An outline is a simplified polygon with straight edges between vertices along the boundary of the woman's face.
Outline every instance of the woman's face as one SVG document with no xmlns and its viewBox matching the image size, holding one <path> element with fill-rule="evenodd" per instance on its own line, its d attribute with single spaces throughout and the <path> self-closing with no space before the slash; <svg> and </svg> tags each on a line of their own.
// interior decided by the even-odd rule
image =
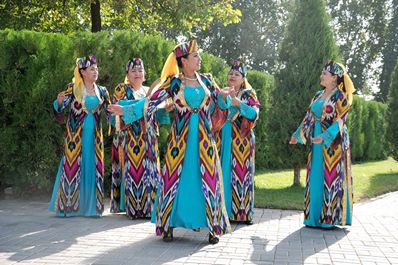
<svg viewBox="0 0 398 265">
<path fill-rule="evenodd" d="M 333 89 L 336 85 L 337 76 L 333 75 L 328 71 L 324 69 L 321 74 L 320 77 L 320 84 L 325 87 L 333 87 Z"/>
<path fill-rule="evenodd" d="M 145 70 L 142 68 L 141 67 L 139 68 L 133 67 L 135 68 L 129 68 L 129 70 L 127 74 L 128 75 L 128 79 L 130 82 L 131 83 L 137 84 L 141 86 L 145 80 Z"/>
<path fill-rule="evenodd" d="M 192 71 L 196 71 L 200 70 L 201 66 L 201 58 L 198 51 L 193 53 L 189 54 L 187 58 L 182 58 L 182 62 L 183 66 L 184 69 Z"/>
<path fill-rule="evenodd" d="M 83 77 L 83 80 L 87 82 L 91 82 L 95 83 L 97 81 L 98 77 L 98 68 L 96 64 L 94 64 L 84 69 L 83 69 L 80 71 Z"/>
<path fill-rule="evenodd" d="M 227 80 L 229 87 L 235 87 L 236 89 L 240 88 L 244 80 L 244 78 L 242 74 L 239 71 L 235 70 L 230 70 L 228 74 Z"/>
</svg>

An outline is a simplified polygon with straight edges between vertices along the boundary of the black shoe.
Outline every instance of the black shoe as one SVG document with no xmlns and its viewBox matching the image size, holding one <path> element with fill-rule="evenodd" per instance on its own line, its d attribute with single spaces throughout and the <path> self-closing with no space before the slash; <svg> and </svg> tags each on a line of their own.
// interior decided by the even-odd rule
<svg viewBox="0 0 398 265">
<path fill-rule="evenodd" d="M 200 232 L 200 228 L 195 228 L 197 229 L 191 229 L 195 232 Z"/>
<path fill-rule="evenodd" d="M 218 243 L 219 242 L 219 238 L 217 236 L 213 236 L 213 235 L 209 233 L 209 238 L 208 240 L 210 244 L 214 244 L 213 245 Z"/>
<path fill-rule="evenodd" d="M 163 239 L 164 242 L 172 242 L 173 240 L 173 232 L 171 228 L 167 233 L 164 234 Z"/>
<path fill-rule="evenodd" d="M 172 242 L 173 241 L 173 237 L 171 236 L 164 236 L 163 239 L 164 242 Z"/>
<path fill-rule="evenodd" d="M 245 224 L 248 225 L 253 225 L 253 221 L 251 220 L 249 221 L 245 221 Z"/>
</svg>

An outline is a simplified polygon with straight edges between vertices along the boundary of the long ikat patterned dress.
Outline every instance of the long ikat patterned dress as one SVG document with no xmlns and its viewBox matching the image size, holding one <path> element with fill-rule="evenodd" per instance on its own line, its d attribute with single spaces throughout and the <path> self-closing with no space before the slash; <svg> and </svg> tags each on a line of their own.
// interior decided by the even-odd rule
<svg viewBox="0 0 398 265">
<path fill-rule="evenodd" d="M 153 124 L 154 128 L 146 129 L 145 119 L 135 121 L 114 135 L 112 147 L 112 172 L 111 195 L 111 212 L 115 212 L 126 211 L 127 216 L 134 218 L 150 217 L 156 194 L 156 186 L 160 175 L 160 171 L 157 136 L 158 131 L 157 122 Z M 149 87 L 141 87 L 140 91 L 135 91 L 130 85 L 122 83 L 115 88 L 112 102 L 122 104 L 130 104 L 146 97 Z"/>
<path fill-rule="evenodd" d="M 260 105 L 255 92 L 252 88 L 244 89 L 242 84 L 242 89 L 237 96 L 242 102 L 239 108 L 233 106 L 228 109 L 228 119 L 221 131 L 216 135 L 221 157 L 223 173 L 225 197 L 226 206 L 229 218 L 234 221 L 252 221 L 254 209 L 254 187 L 255 137 L 252 129 L 255 125 L 258 115 Z"/>
<path fill-rule="evenodd" d="M 54 100 L 54 109 L 57 113 L 61 113 L 64 109 L 70 106 L 67 120 L 65 136 L 64 151 L 60 164 L 54 188 L 49 210 L 54 211 L 60 216 L 74 216 L 78 215 L 91 216 L 97 216 L 101 215 L 104 209 L 104 164 L 103 141 L 101 114 L 103 108 L 108 119 L 107 106 L 110 102 L 110 99 L 107 90 L 103 87 L 95 85 L 96 96 L 84 96 L 81 104 L 76 99 L 73 92 L 74 84 L 72 83 L 67 85 L 65 97 L 60 108 L 58 108 L 58 104 Z M 84 134 L 93 127 L 92 135 Z"/>
<path fill-rule="evenodd" d="M 336 225 L 350 225 L 352 218 L 353 188 L 353 181 L 351 171 L 351 163 L 349 137 L 345 123 L 350 106 L 347 93 L 338 88 L 336 88 L 329 98 L 324 101 L 320 98 L 324 92 L 324 90 L 318 92 L 313 99 L 305 117 L 297 130 L 293 135 L 297 138 L 300 143 L 305 144 L 306 140 L 319 135 L 324 139 L 322 144 L 312 144 L 312 150 L 308 156 L 307 174 L 304 200 L 305 204 L 304 216 L 305 218 L 304 224 L 312 226 L 329 227 Z M 316 183 L 317 178 L 323 179 L 318 186 Z M 317 112 L 317 105 L 321 107 L 319 114 Z M 318 196 L 320 201 L 315 200 Z M 315 156 L 316 153 L 320 154 Z"/>
<path fill-rule="evenodd" d="M 198 108 L 192 108 L 187 104 L 184 91 L 185 85 L 182 77 L 177 75 L 167 78 L 158 90 L 154 92 L 149 100 L 145 102 L 145 118 L 149 124 L 153 121 L 153 113 L 157 106 L 168 98 L 172 97 L 176 110 L 176 116 L 169 135 L 165 161 L 162 171 L 162 176 L 157 193 L 156 208 L 156 234 L 166 236 L 170 233 L 172 213 L 174 215 L 175 200 L 179 190 L 179 186 L 185 158 L 193 159 L 185 156 L 187 149 L 190 119 L 195 115 L 198 119 L 198 128 L 197 132 L 199 160 L 199 169 L 188 169 L 194 172 L 198 171 L 201 181 L 201 185 L 200 190 L 203 195 L 205 214 L 205 219 L 211 234 L 217 235 L 224 234 L 229 224 L 222 195 L 222 174 L 218 157 L 216 151 L 215 143 L 210 116 L 211 106 L 215 106 L 219 97 L 219 88 L 205 75 L 196 75 L 204 92 L 204 97 Z M 137 119 L 142 112 L 136 108 L 128 107 L 123 108 L 125 122 L 128 123 Z M 138 117 L 134 118 L 127 118 L 135 115 Z"/>
</svg>

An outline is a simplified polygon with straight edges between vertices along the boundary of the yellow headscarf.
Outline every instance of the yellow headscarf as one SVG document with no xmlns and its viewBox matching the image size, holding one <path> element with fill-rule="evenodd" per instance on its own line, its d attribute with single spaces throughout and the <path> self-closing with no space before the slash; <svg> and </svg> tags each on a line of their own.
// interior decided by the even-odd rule
<svg viewBox="0 0 398 265">
<path fill-rule="evenodd" d="M 84 82 L 82 77 L 79 71 L 80 69 L 84 69 L 88 67 L 93 64 L 96 64 L 96 57 L 94 56 L 83 56 L 85 57 L 77 58 L 76 61 L 76 65 L 74 69 L 74 76 L 72 80 L 72 84 L 74 82 L 73 93 L 76 99 L 79 103 L 83 103 L 84 93 Z"/>
<path fill-rule="evenodd" d="M 173 51 L 169 55 L 163 67 L 163 69 L 161 75 L 161 83 L 162 83 L 168 78 L 166 77 L 173 76 L 179 74 L 179 69 L 177 61 L 177 58 L 180 58 L 186 55 L 190 54 L 199 50 L 196 40 L 192 40 L 188 42 L 176 45 Z"/>
<path fill-rule="evenodd" d="M 74 82 L 73 93 L 77 101 L 80 103 L 83 101 L 84 91 L 84 82 L 79 71 L 78 65 L 76 65 L 74 69 L 74 76 L 72 80 L 73 84 Z"/>
<path fill-rule="evenodd" d="M 348 95 L 348 101 L 350 105 L 352 104 L 353 100 L 353 94 L 356 90 L 350 77 L 347 72 L 346 68 L 341 64 L 339 63 L 335 63 L 340 66 L 343 71 L 344 84 L 345 90 Z M 342 83 L 338 85 L 342 86 Z M 340 90 L 342 88 L 341 86 Z"/>
</svg>

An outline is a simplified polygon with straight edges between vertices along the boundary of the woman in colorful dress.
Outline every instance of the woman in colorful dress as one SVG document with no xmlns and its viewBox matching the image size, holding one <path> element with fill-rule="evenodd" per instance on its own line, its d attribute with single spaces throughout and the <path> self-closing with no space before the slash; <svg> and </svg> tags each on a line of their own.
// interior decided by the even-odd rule
<svg viewBox="0 0 398 265">
<path fill-rule="evenodd" d="M 290 144 L 305 144 L 309 139 L 311 147 L 311 151 L 308 157 L 307 173 L 304 202 L 304 225 L 311 227 L 332 228 L 337 225 L 351 225 L 352 220 L 353 188 L 351 169 L 350 146 L 346 123 L 347 115 L 353 99 L 354 86 L 345 69 L 341 64 L 329 61 L 324 67 L 320 77 L 320 83 L 324 88 L 316 93 L 301 124 L 290 140 Z"/>
<path fill-rule="evenodd" d="M 98 77 L 98 70 L 95 56 L 87 56 L 77 59 L 74 74 L 73 83 L 68 84 L 65 91 L 60 92 L 53 104 L 55 114 L 58 120 L 63 120 L 63 111 L 69 107 L 66 129 L 63 155 L 59 167 L 50 203 L 49 211 L 56 211 L 57 216 L 101 216 L 104 209 L 104 164 L 103 141 L 101 115 L 102 109 L 107 113 L 107 107 L 110 102 L 109 95 L 106 88 L 99 86 L 95 83 Z"/>
<path fill-rule="evenodd" d="M 156 211 L 156 234 L 163 237 L 164 241 L 168 242 L 173 240 L 173 228 L 181 227 L 190 229 L 209 228 L 209 243 L 216 244 L 219 240 L 217 236 L 225 233 L 229 225 L 224 203 L 222 181 L 222 174 L 217 154 L 210 115 L 211 109 L 216 113 L 220 110 L 218 104 L 221 100 L 227 108 L 232 101 L 228 95 L 233 90 L 227 89 L 221 91 L 209 76 L 198 73 L 201 63 L 197 42 L 193 40 L 189 42 L 177 45 L 166 61 L 162 72 L 160 85 L 148 100 L 143 100 L 129 106 L 110 105 L 109 110 L 117 115 L 123 115 L 124 123 L 130 123 L 143 117 L 150 123 L 153 119 L 152 114 L 158 105 L 169 98 L 173 100 L 176 113 L 168 139 L 165 161 L 155 203 Z"/>
<path fill-rule="evenodd" d="M 234 87 L 236 96 L 232 98 L 232 105 L 228 111 L 228 118 L 221 131 L 217 135 L 217 143 L 219 147 L 223 174 L 225 202 L 228 215 L 230 220 L 235 221 L 244 222 L 251 225 L 253 221 L 254 203 L 254 186 L 255 138 L 253 128 L 258 117 L 260 104 L 257 98 L 255 91 L 248 82 L 246 77 L 247 73 L 247 68 L 241 61 L 235 60 L 231 64 L 231 68 L 228 74 L 227 80 L 229 87 Z"/>
<path fill-rule="evenodd" d="M 158 128 L 158 123 L 165 124 L 169 124 L 169 118 L 167 113 L 162 109 L 158 109 L 156 113 L 157 118 L 153 130 L 156 134 L 151 134 L 147 133 L 144 117 L 127 125 L 117 117 L 116 130 L 113 138 L 112 151 L 112 172 L 111 195 L 111 212 L 121 212 L 125 211 L 128 217 L 133 218 L 146 218 L 151 216 L 156 193 L 155 187 L 160 176 L 160 171 L 157 136 Z M 150 88 L 143 85 L 145 78 L 144 62 L 139 58 L 135 58 L 127 62 L 125 82 L 117 85 L 113 95 L 113 103 L 123 105 L 131 104 L 149 96 L 151 92 Z"/>
</svg>

